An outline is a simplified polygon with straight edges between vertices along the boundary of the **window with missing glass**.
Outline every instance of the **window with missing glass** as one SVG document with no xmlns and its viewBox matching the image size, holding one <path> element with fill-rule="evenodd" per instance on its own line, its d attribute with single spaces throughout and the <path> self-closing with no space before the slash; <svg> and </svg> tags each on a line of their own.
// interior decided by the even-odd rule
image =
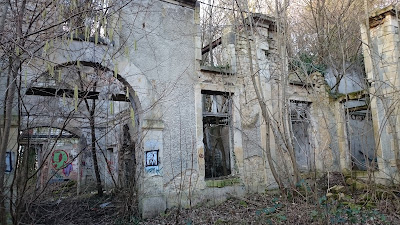
<svg viewBox="0 0 400 225">
<path fill-rule="evenodd" d="M 304 171 L 308 171 L 312 169 L 313 165 L 313 152 L 311 144 L 310 133 L 310 107 L 311 103 L 302 101 L 291 100 L 290 103 L 289 108 L 291 123 L 292 136 L 296 160 L 299 170 Z"/>
<path fill-rule="evenodd" d="M 203 135 L 205 167 L 205 178 L 214 178 L 226 176 L 231 174 L 230 141 L 230 136 L 231 134 L 230 127 L 232 119 L 232 97 L 230 93 L 224 92 L 207 91 L 203 90 L 202 92 L 203 112 Z"/>
</svg>

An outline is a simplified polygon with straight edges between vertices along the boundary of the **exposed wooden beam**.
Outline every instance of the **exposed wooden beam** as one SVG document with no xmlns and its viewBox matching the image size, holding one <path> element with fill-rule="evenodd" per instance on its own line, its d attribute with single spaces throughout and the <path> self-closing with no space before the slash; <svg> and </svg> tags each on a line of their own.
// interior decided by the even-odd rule
<svg viewBox="0 0 400 225">
<path fill-rule="evenodd" d="M 61 89 L 51 88 L 37 87 L 34 87 L 27 89 L 26 94 L 27 95 L 48 96 L 57 97 L 62 97 L 65 92 L 65 97 L 69 98 L 73 98 L 74 96 L 74 90 L 70 89 Z M 100 92 L 88 91 L 78 91 L 78 98 L 93 99 L 98 99 L 99 93 Z M 110 100 L 116 101 L 129 102 L 130 102 L 129 98 L 127 98 L 125 94 L 118 94 L 116 95 L 112 95 Z"/>
<path fill-rule="evenodd" d="M 345 109 L 347 110 L 345 111 L 351 112 L 355 112 L 364 110 L 368 110 L 369 108 L 369 106 L 367 105 L 361 105 L 363 106 L 358 106 Z"/>
<path fill-rule="evenodd" d="M 221 38 L 221 37 L 215 40 L 211 43 L 211 49 L 215 48 L 216 47 L 222 43 Z M 202 48 L 202 55 L 203 55 L 210 51 L 210 44 L 207 45 Z"/>
</svg>

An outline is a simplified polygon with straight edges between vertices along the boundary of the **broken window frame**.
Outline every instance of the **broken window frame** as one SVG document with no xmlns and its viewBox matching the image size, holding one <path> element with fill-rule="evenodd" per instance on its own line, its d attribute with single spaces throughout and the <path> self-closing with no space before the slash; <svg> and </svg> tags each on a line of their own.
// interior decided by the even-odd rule
<svg viewBox="0 0 400 225">
<path fill-rule="evenodd" d="M 350 120 L 364 121 L 365 120 L 371 122 L 371 130 L 373 133 L 372 120 L 372 113 L 370 110 L 370 106 L 366 104 L 366 105 L 359 106 L 347 108 L 345 108 L 346 127 L 345 127 L 347 135 L 346 134 L 348 144 L 349 152 L 351 160 L 351 170 L 356 171 L 375 171 L 379 170 L 378 162 L 376 157 L 372 160 L 369 153 L 365 151 L 365 148 L 361 148 L 363 149 L 357 152 L 363 155 L 365 161 L 359 160 L 353 152 L 352 140 L 352 136 L 360 136 L 352 133 L 351 130 L 353 129 L 350 124 Z M 372 133 L 373 137 L 373 140 L 375 140 L 375 135 L 376 134 Z M 367 133 L 364 129 L 363 133 L 366 135 Z M 365 127 L 368 124 L 364 124 Z"/>
<path fill-rule="evenodd" d="M 299 111 L 306 108 L 310 109 L 311 102 L 310 104 L 310 102 L 294 100 L 290 100 L 289 112 L 290 116 L 290 121 L 293 122 L 307 121 L 310 122 L 310 114 L 309 110 L 303 111 Z M 296 108 L 295 109 L 291 105 L 295 103 L 296 104 Z M 294 115 L 292 114 L 293 110 L 295 110 L 296 114 Z M 301 106 L 298 106 L 298 104 L 301 104 Z"/>
<path fill-rule="evenodd" d="M 233 143 L 231 140 L 232 135 L 232 93 L 215 91 L 201 90 L 202 98 L 202 116 L 204 153 L 205 169 L 205 179 L 222 179 L 225 177 L 232 175 L 232 165 L 233 163 L 231 159 Z M 209 139 L 207 138 L 213 135 L 212 132 L 216 132 L 217 134 L 215 138 Z M 209 135 L 205 134 L 207 129 L 209 129 Z M 215 147 L 210 148 L 211 142 Z M 218 148 L 223 150 L 217 152 Z"/>
<path fill-rule="evenodd" d="M 309 149 L 308 152 L 309 155 L 307 159 L 307 168 L 302 168 L 299 162 L 297 162 L 299 156 L 296 156 L 296 148 L 295 151 L 296 162 L 300 171 L 311 171 L 315 168 L 314 155 L 315 153 L 313 149 L 313 142 L 310 130 L 311 125 L 312 127 L 311 118 L 311 102 L 299 100 L 291 99 L 289 101 L 289 111 L 288 109 L 289 117 L 289 123 L 292 136 L 291 136 L 294 149 L 296 145 L 295 132 L 294 134 L 293 124 L 298 123 L 307 123 L 307 128 L 304 130 L 307 132 L 308 146 Z M 292 104 L 296 104 L 295 108 Z M 307 150 L 302 150 L 305 151 Z"/>
</svg>

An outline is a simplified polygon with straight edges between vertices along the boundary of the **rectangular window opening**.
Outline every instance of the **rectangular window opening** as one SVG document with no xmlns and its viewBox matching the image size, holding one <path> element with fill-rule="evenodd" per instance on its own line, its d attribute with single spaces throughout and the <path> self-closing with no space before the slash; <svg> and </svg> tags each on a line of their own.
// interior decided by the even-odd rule
<svg viewBox="0 0 400 225">
<path fill-rule="evenodd" d="M 230 126 L 232 113 L 231 93 L 221 92 L 202 91 L 203 105 L 203 138 L 205 157 L 205 178 L 215 178 L 227 176 L 231 174 L 230 141 Z"/>
</svg>

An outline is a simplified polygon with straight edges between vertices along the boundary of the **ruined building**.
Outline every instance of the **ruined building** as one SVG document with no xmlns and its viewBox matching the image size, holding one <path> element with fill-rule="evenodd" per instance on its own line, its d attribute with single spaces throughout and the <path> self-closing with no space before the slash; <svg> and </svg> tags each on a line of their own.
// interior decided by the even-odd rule
<svg viewBox="0 0 400 225">
<path fill-rule="evenodd" d="M 114 22 L 120 29 L 113 37 L 93 39 L 76 36 L 70 41 L 62 42 L 53 41 L 42 49 L 43 57 L 37 58 L 21 69 L 26 82 L 21 91 L 25 100 L 21 121 L 13 120 L 7 160 L 7 180 L 11 180 L 17 149 L 30 152 L 36 159 L 32 169 L 41 168 L 37 176 L 36 188 L 42 188 L 64 180 L 77 180 L 79 193 L 95 186 L 94 160 L 90 148 L 95 144 L 101 179 L 105 187 L 136 185 L 138 192 L 139 204 L 143 217 L 154 216 L 174 206 L 188 206 L 203 202 L 217 203 L 232 195 L 242 195 L 248 192 L 263 192 L 277 187 L 266 156 L 265 147 L 269 141 L 274 164 L 284 180 L 294 179 L 284 162 L 289 156 L 279 135 L 272 135 L 275 129 L 289 130 L 298 169 L 304 173 L 312 171 L 324 172 L 364 170 L 376 160 L 382 182 L 393 181 L 397 173 L 398 137 L 400 114 L 398 104 L 399 77 L 398 68 L 398 21 L 392 8 L 370 18 L 372 46 L 380 53 L 379 60 L 371 60 L 371 49 L 364 48 L 366 68 L 371 87 L 341 96 L 329 96 L 324 78 L 318 73 L 307 75 L 291 72 L 289 77 L 283 78 L 287 72 L 279 56 L 279 39 L 274 18 L 260 14 L 253 14 L 242 21 L 242 26 L 227 26 L 219 39 L 202 47 L 199 12 L 201 6 L 194 0 L 175 0 L 165 1 L 151 0 L 124 6 L 119 13 L 119 20 Z M 250 71 L 258 72 L 260 78 L 256 82 L 272 118 L 287 118 L 266 127 Z M 220 65 L 214 65 L 212 51 L 221 49 Z M 96 142 L 91 141 L 94 129 Z M 363 41 L 369 43 L 364 34 Z M 92 120 L 96 126 L 92 130 Z"/>
</svg>

